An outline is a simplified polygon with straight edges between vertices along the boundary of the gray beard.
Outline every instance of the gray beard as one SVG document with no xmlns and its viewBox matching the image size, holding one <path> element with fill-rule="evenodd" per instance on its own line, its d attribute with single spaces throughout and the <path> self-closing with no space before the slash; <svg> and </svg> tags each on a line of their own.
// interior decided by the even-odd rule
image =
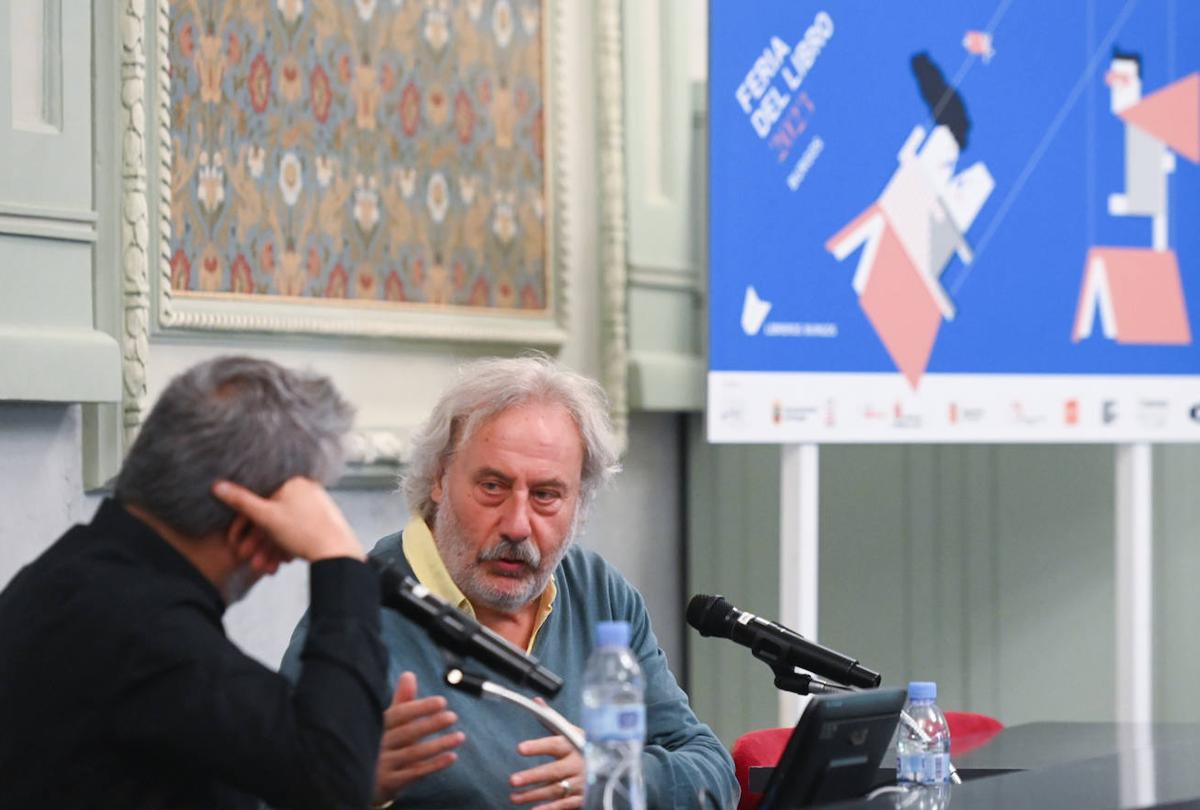
<svg viewBox="0 0 1200 810">
<path fill-rule="evenodd" d="M 242 600 L 249 592 L 257 582 L 257 578 L 248 562 L 236 567 L 225 584 L 223 595 L 226 601 L 227 608 Z"/>
<path fill-rule="evenodd" d="M 443 483 L 444 497 L 436 512 L 433 530 L 435 544 L 452 580 L 473 605 L 479 605 L 505 613 L 514 613 L 527 606 L 544 592 L 555 570 L 576 538 L 581 510 L 577 509 L 564 541 L 553 555 L 544 558 L 530 538 L 515 542 L 503 540 L 477 554 L 473 553 L 464 531 L 450 502 L 449 492 Z M 517 559 L 527 562 L 528 572 L 511 578 L 512 583 L 521 582 L 514 590 L 501 588 L 489 582 L 481 567 L 482 563 L 500 558 Z"/>
</svg>

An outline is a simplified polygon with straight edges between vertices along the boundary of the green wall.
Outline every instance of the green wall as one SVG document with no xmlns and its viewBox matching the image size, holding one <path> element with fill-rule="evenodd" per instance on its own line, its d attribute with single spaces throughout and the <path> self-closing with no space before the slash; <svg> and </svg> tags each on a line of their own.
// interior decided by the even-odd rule
<svg viewBox="0 0 1200 810">
<path fill-rule="evenodd" d="M 821 448 L 819 637 L 824 644 L 854 655 L 884 674 L 885 683 L 901 685 L 913 678 L 938 680 L 943 708 L 981 711 L 1011 724 L 1042 720 L 1112 720 L 1115 707 L 1114 448 L 1106 446 L 828 446 Z M 722 591 L 754 612 L 770 616 L 778 607 L 778 451 L 768 447 L 703 447 L 702 431 L 693 434 L 690 591 Z M 1194 494 L 1200 479 L 1200 446 L 1163 446 L 1155 449 L 1155 717 L 1166 721 L 1200 721 L 1200 696 L 1193 687 L 1200 672 L 1200 645 L 1192 631 L 1200 604 L 1200 507 Z M 742 648 L 690 636 L 692 691 L 697 710 L 729 744 L 746 730 L 776 724 L 768 670 Z"/>
</svg>

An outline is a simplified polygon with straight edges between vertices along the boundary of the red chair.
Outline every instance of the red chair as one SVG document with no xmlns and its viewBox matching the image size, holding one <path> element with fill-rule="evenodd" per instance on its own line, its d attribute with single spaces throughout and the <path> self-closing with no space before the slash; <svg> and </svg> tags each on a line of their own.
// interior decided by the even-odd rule
<svg viewBox="0 0 1200 810">
<path fill-rule="evenodd" d="M 736 776 L 741 789 L 741 797 L 737 810 L 755 810 L 763 794 L 749 792 L 749 771 L 750 767 L 774 766 L 778 763 L 793 729 L 785 727 L 765 729 L 749 732 L 738 738 L 732 749 Z M 962 755 L 985 744 L 1004 728 L 1003 724 L 992 717 L 968 712 L 945 712 L 951 735 L 951 756 Z"/>
</svg>

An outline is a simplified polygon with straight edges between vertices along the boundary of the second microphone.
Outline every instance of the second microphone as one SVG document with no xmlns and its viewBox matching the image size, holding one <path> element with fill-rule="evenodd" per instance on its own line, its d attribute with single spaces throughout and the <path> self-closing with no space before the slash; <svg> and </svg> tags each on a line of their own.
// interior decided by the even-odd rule
<svg viewBox="0 0 1200 810">
<path fill-rule="evenodd" d="M 817 644 L 782 626 L 735 608 L 724 597 L 699 594 L 690 600 L 687 610 L 687 622 L 702 635 L 726 638 L 751 649 L 757 657 L 773 666 L 778 663 L 788 667 L 798 667 L 820 677 L 848 686 L 863 688 L 879 687 L 881 675 L 863 666 L 856 660 Z"/>
</svg>

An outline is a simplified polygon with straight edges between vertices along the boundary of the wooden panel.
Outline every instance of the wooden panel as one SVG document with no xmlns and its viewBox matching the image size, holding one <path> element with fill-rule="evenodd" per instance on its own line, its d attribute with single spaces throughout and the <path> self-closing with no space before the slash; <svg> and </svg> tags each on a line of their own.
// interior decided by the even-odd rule
<svg viewBox="0 0 1200 810">
<path fill-rule="evenodd" d="M 901 483 L 906 470 L 906 455 L 902 447 L 844 446 L 821 447 L 820 581 L 820 639 L 824 644 L 860 658 L 866 665 L 881 672 L 887 685 L 900 685 L 909 669 L 906 626 L 910 613 L 908 580 L 909 528 L 905 521 L 905 494 Z"/>
<path fill-rule="evenodd" d="M 0 400 L 63 402 L 116 402 L 120 397 L 120 360 L 116 340 L 92 328 L 92 304 L 91 245 L 79 242 L 0 235 Z"/>
<path fill-rule="evenodd" d="M 1155 515 L 1155 642 L 1155 716 L 1157 720 L 1200 722 L 1200 692 L 1195 688 L 1200 672 L 1200 645 L 1195 643 L 1197 618 L 1200 614 L 1200 517 L 1200 498 L 1196 495 L 1200 483 L 1200 446 L 1155 446 L 1154 474 L 1156 493 Z"/>
<path fill-rule="evenodd" d="M 10 0 L 10 46 L 12 75 L 22 79 L 11 85 L 11 114 L 14 129 L 48 133 L 59 133 L 62 123 L 61 0 Z"/>
<path fill-rule="evenodd" d="M 962 489 L 962 523 L 959 531 L 964 553 L 958 605 L 963 621 L 963 656 L 961 667 L 967 674 L 960 706 L 965 709 L 988 712 L 999 706 L 999 680 L 996 674 L 997 663 L 1002 653 L 997 647 L 999 635 L 999 613 L 995 608 L 999 598 L 999 584 L 996 575 L 999 551 L 996 541 L 996 461 L 994 447 L 970 446 L 963 448 Z"/>
<path fill-rule="evenodd" d="M 625 99 L 630 237 L 628 254 L 632 267 L 690 269 L 691 228 L 700 224 L 689 220 L 693 178 L 690 172 L 691 89 L 688 71 L 688 43 L 681 23 L 691 0 L 627 0 L 624 4 L 624 41 Z"/>
<path fill-rule="evenodd" d="M 1001 652 L 994 671 L 1001 685 L 996 711 L 1009 723 L 1035 719 L 1104 720 L 1113 718 L 1114 654 L 1115 647 L 1114 604 L 1113 452 L 1111 447 L 1047 447 L 1002 447 L 997 449 L 996 536 L 998 563 L 1000 633 L 995 643 Z"/>
<path fill-rule="evenodd" d="M 0 204 L 34 207 L 73 221 L 91 214 L 91 122 L 91 4 L 84 2 L 63 3 L 59 0 L 19 0 L 0 12 L 0 41 L 9 45 L 0 60 L 0 151 L 6 158 L 0 166 Z"/>
<path fill-rule="evenodd" d="M 1113 676 L 1112 448 L 1103 447 L 1055 447 L 935 446 L 879 447 L 829 446 L 822 449 L 821 639 L 829 645 L 855 655 L 883 672 L 886 682 L 901 685 L 912 677 L 938 680 L 942 705 L 994 714 L 1011 723 L 1039 719 L 1110 718 Z"/>
<path fill-rule="evenodd" d="M 690 60 L 706 49 L 702 38 L 680 21 L 696 16 L 693 0 L 624 0 L 624 104 L 626 128 L 626 191 L 628 202 L 628 278 L 630 402 L 633 407 L 655 410 L 696 410 L 703 407 L 703 314 L 705 141 L 704 86 L 693 82 Z"/>
<path fill-rule="evenodd" d="M 778 606 L 779 448 L 764 446 L 708 445 L 704 438 L 704 419 L 698 415 L 688 417 L 687 503 L 688 565 L 687 595 L 721 593 L 743 609 L 766 616 L 776 615 Z M 687 636 L 690 694 L 696 714 L 729 746 L 745 731 L 777 725 L 777 701 L 769 666 L 753 658 L 749 651 L 727 640 L 703 638 L 689 628 Z"/>
<path fill-rule="evenodd" d="M 0 399 L 59 402 L 114 402 L 120 399 L 120 358 L 115 339 L 94 329 L 93 292 L 93 244 L 96 240 L 97 218 L 92 208 L 91 93 L 91 11 L 89 3 L 62 4 L 61 0 L 12 0 L 0 9 L 0 108 L 0 213 Z"/>
</svg>

